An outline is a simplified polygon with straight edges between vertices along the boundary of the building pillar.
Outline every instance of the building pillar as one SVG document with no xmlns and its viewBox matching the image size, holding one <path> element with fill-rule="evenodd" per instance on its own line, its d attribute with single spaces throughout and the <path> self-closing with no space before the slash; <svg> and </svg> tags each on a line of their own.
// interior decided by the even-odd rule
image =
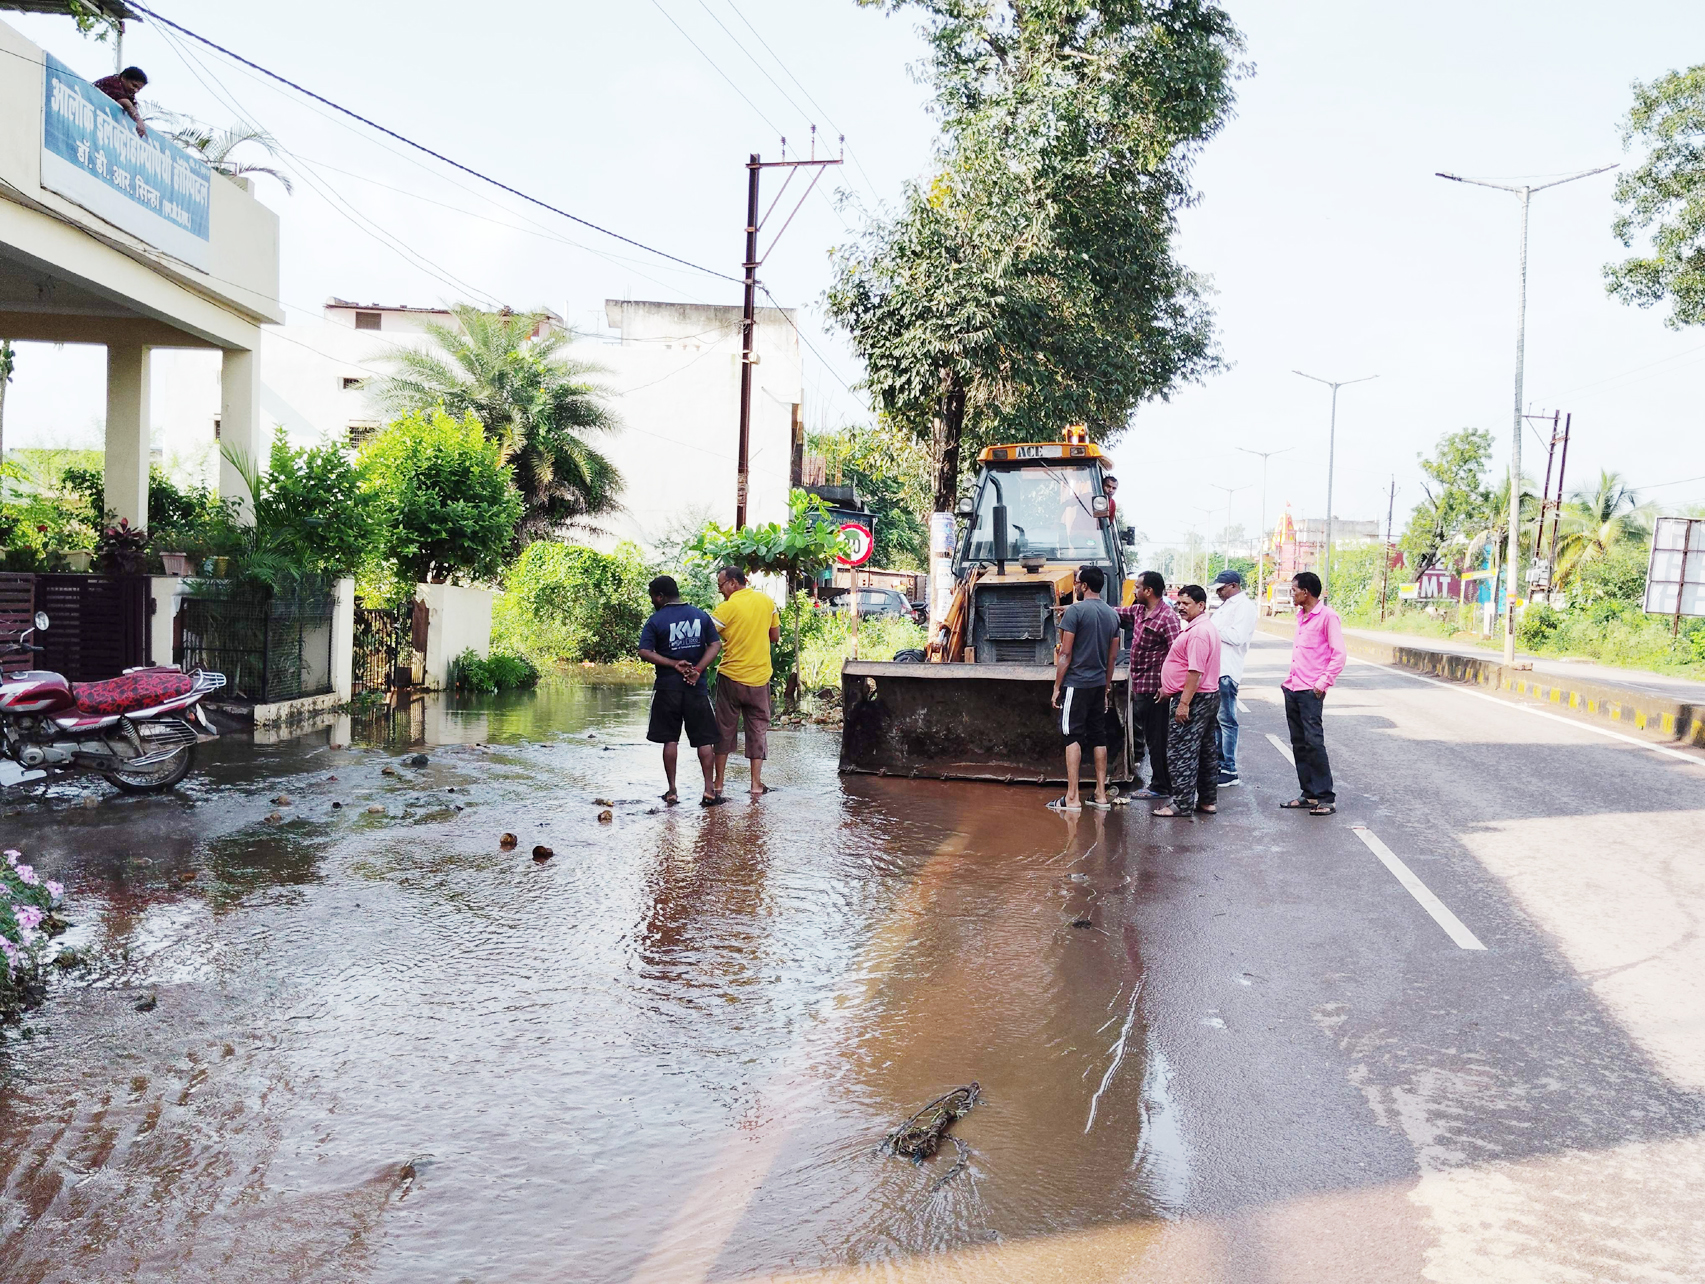
<svg viewBox="0 0 1705 1284">
<path fill-rule="evenodd" d="M 107 346 L 107 400 L 105 433 L 104 486 L 106 508 L 118 518 L 128 520 L 133 528 L 146 528 L 151 435 L 149 348 L 139 346 Z M 105 514 L 96 514 L 97 522 L 104 522 Z"/>
<path fill-rule="evenodd" d="M 233 457 L 245 467 L 257 473 L 265 471 L 268 457 L 261 430 L 259 353 L 253 350 L 227 349 L 222 353 L 219 491 L 221 498 L 235 498 L 245 521 L 253 521 L 252 497 L 240 471 L 232 462 Z"/>
</svg>

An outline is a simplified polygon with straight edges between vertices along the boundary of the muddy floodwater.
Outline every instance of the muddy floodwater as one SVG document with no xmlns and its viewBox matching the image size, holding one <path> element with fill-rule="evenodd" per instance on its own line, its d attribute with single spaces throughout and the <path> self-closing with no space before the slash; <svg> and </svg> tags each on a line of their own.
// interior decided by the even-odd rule
<svg viewBox="0 0 1705 1284">
<path fill-rule="evenodd" d="M 769 797 L 747 801 L 742 759 L 732 761 L 727 806 L 701 811 L 685 752 L 681 807 L 663 808 L 657 750 L 643 741 L 647 686 L 558 681 L 524 697 L 428 704 L 392 724 L 340 725 L 270 744 L 233 736 L 210 748 L 186 787 L 163 799 L 59 793 L 7 813 L 3 838 L 68 887 L 73 944 L 93 954 L 0 1050 L 0 1279 L 15 1281 L 191 1280 L 560 1281 L 731 1280 L 817 1274 L 908 1279 L 932 1262 L 964 1279 L 1076 1278 L 1085 1231 L 1135 1246 L 1179 1214 L 1190 1182 L 1165 1060 L 1143 1024 L 1144 947 L 1131 923 L 1146 877 L 1121 813 L 1063 821 L 1037 789 L 837 776 L 835 730 L 809 726 L 773 732 Z M 878 1153 L 885 1134 L 932 1097 L 976 1079 L 983 1100 L 955 1126 L 970 1164 L 937 1189 L 957 1156 L 951 1143 L 922 1166 Z M 615 800 L 613 823 L 599 824 L 597 798 Z"/>
</svg>

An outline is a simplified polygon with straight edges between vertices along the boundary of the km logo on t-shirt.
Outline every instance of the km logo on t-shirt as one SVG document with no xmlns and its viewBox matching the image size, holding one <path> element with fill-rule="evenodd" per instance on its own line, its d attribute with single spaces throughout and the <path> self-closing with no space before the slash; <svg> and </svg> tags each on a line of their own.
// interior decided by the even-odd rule
<svg viewBox="0 0 1705 1284">
<path fill-rule="evenodd" d="M 684 642 L 690 643 L 699 640 L 701 633 L 700 621 L 697 617 L 686 620 L 669 623 L 669 646 L 672 651 Z"/>
</svg>

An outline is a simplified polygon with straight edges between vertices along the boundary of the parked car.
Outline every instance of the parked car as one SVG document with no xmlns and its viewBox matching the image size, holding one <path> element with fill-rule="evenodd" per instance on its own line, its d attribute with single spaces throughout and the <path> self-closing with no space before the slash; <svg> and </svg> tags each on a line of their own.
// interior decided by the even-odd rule
<svg viewBox="0 0 1705 1284">
<path fill-rule="evenodd" d="M 858 609 L 861 617 L 902 616 L 923 624 L 927 618 L 924 604 L 912 602 L 898 589 L 867 587 L 858 589 Z M 844 611 L 849 609 L 849 594 L 844 594 L 837 600 L 836 609 Z"/>
</svg>

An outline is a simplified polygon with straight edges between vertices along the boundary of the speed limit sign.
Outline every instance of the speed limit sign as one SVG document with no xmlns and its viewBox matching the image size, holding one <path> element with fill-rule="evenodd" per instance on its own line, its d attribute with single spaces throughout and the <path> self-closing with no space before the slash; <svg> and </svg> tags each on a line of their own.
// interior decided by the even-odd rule
<svg viewBox="0 0 1705 1284">
<path fill-rule="evenodd" d="M 849 522 L 841 525 L 839 531 L 846 536 L 851 552 L 846 556 L 839 556 L 835 560 L 838 564 L 849 567 L 861 566 L 869 560 L 873 552 L 873 537 L 871 531 L 866 527 L 857 523 Z"/>
</svg>

